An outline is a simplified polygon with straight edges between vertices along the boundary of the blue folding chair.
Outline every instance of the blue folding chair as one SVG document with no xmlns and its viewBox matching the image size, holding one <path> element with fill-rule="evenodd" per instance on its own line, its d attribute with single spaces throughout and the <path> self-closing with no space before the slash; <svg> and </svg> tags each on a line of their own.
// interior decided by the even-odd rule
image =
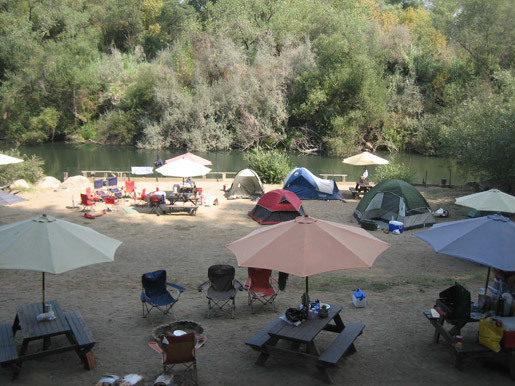
<svg viewBox="0 0 515 386">
<path fill-rule="evenodd" d="M 169 312 L 178 300 L 182 292 L 186 291 L 186 288 L 166 281 L 166 270 L 158 270 L 153 272 L 149 272 L 142 275 L 142 286 L 141 299 L 143 306 L 143 318 L 147 317 L 153 308 L 157 308 L 165 315 Z M 175 297 L 170 294 L 167 287 L 170 287 L 175 293 Z"/>
<path fill-rule="evenodd" d="M 116 197 L 114 198 L 121 199 L 123 196 L 123 192 L 118 187 L 117 177 L 108 177 L 108 188 L 111 193 Z"/>
<path fill-rule="evenodd" d="M 94 185 L 94 189 L 97 190 L 101 190 L 103 187 L 104 182 L 103 179 L 96 179 L 93 181 Z"/>
</svg>

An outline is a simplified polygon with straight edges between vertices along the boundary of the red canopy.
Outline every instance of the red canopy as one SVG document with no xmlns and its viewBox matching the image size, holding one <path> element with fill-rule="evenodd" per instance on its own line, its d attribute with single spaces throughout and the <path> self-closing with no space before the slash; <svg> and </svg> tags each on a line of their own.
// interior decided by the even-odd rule
<svg viewBox="0 0 515 386">
<path fill-rule="evenodd" d="M 176 161 L 180 159 L 188 159 L 194 162 L 198 163 L 202 165 L 207 166 L 213 165 L 211 161 L 208 160 L 189 152 L 177 156 L 169 159 L 168 159 L 164 162 L 167 164 Z"/>
</svg>

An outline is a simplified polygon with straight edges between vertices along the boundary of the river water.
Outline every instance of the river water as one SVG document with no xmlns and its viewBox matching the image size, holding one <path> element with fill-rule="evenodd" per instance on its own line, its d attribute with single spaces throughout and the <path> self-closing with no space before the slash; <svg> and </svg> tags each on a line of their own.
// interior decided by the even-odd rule
<svg viewBox="0 0 515 386">
<path fill-rule="evenodd" d="M 91 144 L 81 145 L 76 145 L 61 143 L 52 143 L 32 146 L 22 146 L 18 148 L 22 154 L 39 156 L 45 163 L 44 168 L 45 174 L 62 180 L 64 171 L 70 176 L 81 174 L 81 171 L 92 170 L 130 171 L 131 166 L 152 166 L 158 155 L 163 161 L 184 152 L 177 150 L 144 150 L 131 147 L 109 146 L 103 146 Z M 410 154 L 397 154 L 393 156 L 388 153 L 375 153 L 389 160 L 394 157 L 396 162 L 406 164 L 414 176 L 413 183 L 441 184 L 441 179 L 446 179 L 446 184 L 461 185 L 474 179 L 460 171 L 453 161 L 445 158 L 427 157 Z M 347 181 L 356 181 L 364 170 L 364 166 L 355 166 L 342 163 L 342 158 L 312 155 L 291 154 L 292 165 L 296 167 L 305 167 L 314 173 L 347 174 Z M 242 152 L 231 151 L 229 152 L 196 152 L 196 154 L 213 162 L 212 171 L 235 172 L 247 167 Z M 369 179 L 374 182 L 373 175 L 375 166 L 368 166 Z M 0 145 L 0 151 L 11 148 L 6 145 Z"/>
</svg>

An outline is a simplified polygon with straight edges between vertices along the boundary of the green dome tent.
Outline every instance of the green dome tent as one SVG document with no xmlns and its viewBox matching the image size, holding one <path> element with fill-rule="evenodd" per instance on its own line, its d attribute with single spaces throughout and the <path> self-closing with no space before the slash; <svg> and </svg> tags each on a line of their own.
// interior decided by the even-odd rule
<svg viewBox="0 0 515 386">
<path fill-rule="evenodd" d="M 436 222 L 429 205 L 419 191 L 410 184 L 402 180 L 388 180 L 380 183 L 367 192 L 361 200 L 354 213 L 354 217 L 360 222 L 365 219 L 374 220 L 380 220 L 388 222 L 392 220 L 403 222 L 405 229 L 429 226 L 435 224 Z"/>
<path fill-rule="evenodd" d="M 248 198 L 253 199 L 262 196 L 264 192 L 263 186 L 260 179 L 258 175 L 254 170 L 246 168 L 247 169 L 240 170 L 234 179 L 230 189 L 225 192 L 225 197 L 228 199 L 237 199 Z"/>
</svg>

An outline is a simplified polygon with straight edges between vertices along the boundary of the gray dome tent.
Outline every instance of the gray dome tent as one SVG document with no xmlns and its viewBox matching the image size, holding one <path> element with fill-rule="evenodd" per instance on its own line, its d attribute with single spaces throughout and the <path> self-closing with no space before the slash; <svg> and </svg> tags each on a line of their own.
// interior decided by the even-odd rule
<svg viewBox="0 0 515 386">
<path fill-rule="evenodd" d="M 359 222 L 365 219 L 374 220 L 381 220 L 387 222 L 394 220 L 403 222 L 405 229 L 429 226 L 435 224 L 436 222 L 429 205 L 419 191 L 410 184 L 402 180 L 388 180 L 382 182 L 375 186 L 368 192 L 363 197 L 355 210 L 354 215 Z"/>
<path fill-rule="evenodd" d="M 264 189 L 259 177 L 256 172 L 252 170 L 247 168 L 240 171 L 238 173 L 235 177 L 231 186 L 229 190 L 225 192 L 226 199 L 254 198 L 261 197 L 264 193 Z"/>
</svg>

